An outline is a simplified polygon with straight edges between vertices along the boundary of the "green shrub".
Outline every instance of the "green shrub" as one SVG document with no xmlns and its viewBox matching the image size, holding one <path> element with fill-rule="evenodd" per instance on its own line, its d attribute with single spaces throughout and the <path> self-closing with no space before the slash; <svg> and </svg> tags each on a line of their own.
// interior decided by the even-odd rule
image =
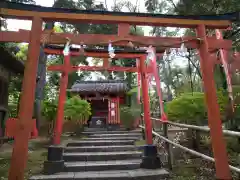
<svg viewBox="0 0 240 180">
<path fill-rule="evenodd" d="M 91 114 L 91 105 L 85 100 L 79 99 L 81 98 L 77 96 L 73 96 L 66 101 L 64 109 L 64 115 L 66 120 L 70 121 L 74 126 L 75 123 L 75 125 L 72 130 L 77 134 L 75 135 L 80 135 L 83 130 L 82 122 L 89 118 Z"/>
<path fill-rule="evenodd" d="M 12 118 L 17 118 L 18 116 L 18 109 L 19 107 L 18 106 L 19 102 L 20 98 L 19 100 L 20 96 L 19 98 L 20 94 L 18 93 L 13 94 L 15 95 L 9 95 L 8 108 L 8 116 Z"/>
<path fill-rule="evenodd" d="M 173 121 L 190 124 L 199 124 L 200 121 L 206 119 L 206 110 L 204 104 L 204 95 L 205 94 L 196 92 L 197 93 L 189 94 L 182 94 L 184 95 L 178 97 L 172 101 L 168 103 L 167 104 L 167 114 L 169 119 Z"/>
<path fill-rule="evenodd" d="M 43 100 L 42 107 L 43 107 L 42 110 L 42 115 L 44 116 L 45 120 L 49 121 L 47 122 L 51 122 L 55 121 L 56 116 L 57 112 L 57 107 L 58 105 L 56 100 L 45 100 L 44 102 Z"/>
<path fill-rule="evenodd" d="M 66 101 L 65 105 L 64 114 L 65 116 L 68 120 L 77 122 L 88 119 L 90 117 L 91 113 L 91 105 L 85 100 L 80 99 L 78 96 L 73 96 Z"/>
<path fill-rule="evenodd" d="M 17 110 L 18 112 L 18 104 L 14 103 L 9 103 L 8 106 L 9 111 L 8 114 L 9 112 L 9 117 L 13 118 L 17 118 L 18 114 Z"/>
<path fill-rule="evenodd" d="M 199 125 L 203 125 L 207 118 L 207 109 L 205 104 L 205 100 L 204 93 L 198 92 L 194 92 L 193 94 L 191 93 L 187 93 L 180 96 L 167 104 L 167 113 L 169 120 L 175 121 L 177 122 L 190 124 Z M 219 106 L 222 118 L 223 120 L 226 112 L 226 106 L 228 102 L 228 98 L 226 94 L 223 90 L 221 90 L 217 92 Z"/>
<path fill-rule="evenodd" d="M 140 117 L 141 110 L 139 108 L 135 107 L 122 106 L 120 109 L 120 118 L 123 125 L 126 129 L 130 129 L 133 128 L 134 123 L 136 119 Z"/>
<path fill-rule="evenodd" d="M 43 118 L 44 119 L 46 123 L 44 123 L 42 124 L 40 130 L 41 128 L 40 132 L 42 132 L 46 130 L 47 130 L 48 136 L 52 136 L 53 131 L 54 127 L 54 123 L 56 118 L 57 112 L 57 110 L 58 104 L 56 100 L 44 100 L 42 103 L 42 107 L 41 111 Z M 45 129 L 46 128 L 48 129 Z"/>
<path fill-rule="evenodd" d="M 217 91 L 218 102 L 221 115 L 221 119 L 224 120 L 225 120 L 226 115 L 227 111 L 227 106 L 229 103 L 228 92 L 227 92 L 222 89 L 218 90 L 220 91 Z"/>
</svg>

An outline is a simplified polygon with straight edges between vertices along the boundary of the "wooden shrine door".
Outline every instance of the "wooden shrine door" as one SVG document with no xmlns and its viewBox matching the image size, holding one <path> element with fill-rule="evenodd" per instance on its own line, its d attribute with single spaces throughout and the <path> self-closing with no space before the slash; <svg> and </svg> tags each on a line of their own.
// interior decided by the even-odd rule
<svg viewBox="0 0 240 180">
<path fill-rule="evenodd" d="M 109 110 L 108 115 L 108 124 L 111 125 L 120 125 L 120 121 L 119 106 L 119 98 L 110 98 L 109 101 L 108 106 Z"/>
</svg>

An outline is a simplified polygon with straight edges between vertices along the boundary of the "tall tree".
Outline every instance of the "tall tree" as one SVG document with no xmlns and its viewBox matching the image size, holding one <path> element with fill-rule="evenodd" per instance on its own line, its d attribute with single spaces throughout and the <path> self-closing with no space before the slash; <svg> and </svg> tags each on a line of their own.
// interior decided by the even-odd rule
<svg viewBox="0 0 240 180">
<path fill-rule="evenodd" d="M 31 4 L 36 4 L 35 0 L 5 0 L 8 1 L 18 3 Z"/>
<path fill-rule="evenodd" d="M 175 12 L 178 14 L 183 15 L 209 15 L 209 14 L 213 15 L 235 12 L 239 12 L 240 8 L 240 5 L 238 0 L 197 0 L 193 1 L 185 0 L 181 0 L 176 4 L 175 8 Z M 240 23 L 239 21 L 233 23 L 232 30 L 226 31 L 224 34 L 225 38 L 227 38 L 233 40 L 233 48 L 239 50 L 240 48 Z"/>
</svg>

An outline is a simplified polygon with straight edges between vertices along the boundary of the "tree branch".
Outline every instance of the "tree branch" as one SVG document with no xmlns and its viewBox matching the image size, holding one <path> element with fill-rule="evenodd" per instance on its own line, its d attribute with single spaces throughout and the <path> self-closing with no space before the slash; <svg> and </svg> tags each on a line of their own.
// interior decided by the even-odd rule
<svg viewBox="0 0 240 180">
<path fill-rule="evenodd" d="M 177 6 L 174 2 L 173 0 L 168 0 L 173 6 L 175 10 L 175 12 L 179 10 L 177 7 Z"/>
<path fill-rule="evenodd" d="M 240 28 L 238 29 L 235 31 L 234 31 L 229 35 L 224 36 L 224 38 L 230 38 L 234 36 L 240 32 Z"/>
<path fill-rule="evenodd" d="M 188 58 L 189 62 L 191 62 L 191 63 L 197 71 L 198 74 L 201 79 L 202 79 L 201 71 L 200 70 L 198 66 L 196 66 L 196 64 L 192 61 L 190 56 L 187 56 L 187 60 Z"/>
<path fill-rule="evenodd" d="M 108 0 L 105 0 L 105 7 L 108 11 L 107 1 Z"/>
</svg>

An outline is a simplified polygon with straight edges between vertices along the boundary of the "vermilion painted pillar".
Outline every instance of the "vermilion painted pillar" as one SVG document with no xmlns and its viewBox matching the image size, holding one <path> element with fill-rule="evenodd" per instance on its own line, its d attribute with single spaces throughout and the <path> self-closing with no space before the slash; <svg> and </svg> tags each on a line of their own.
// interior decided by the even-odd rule
<svg viewBox="0 0 240 180">
<path fill-rule="evenodd" d="M 122 24 L 118 24 L 118 36 L 125 36 L 129 35 L 130 31 L 130 25 L 128 24 L 120 23 Z"/>
<path fill-rule="evenodd" d="M 60 81 L 60 87 L 59 94 L 58 107 L 56 120 L 55 125 L 54 135 L 53 144 L 58 145 L 60 144 L 61 140 L 62 129 L 64 117 L 64 106 L 66 98 L 66 93 L 68 82 L 68 72 L 70 65 L 70 54 L 64 56 L 64 70 L 62 73 Z"/>
<path fill-rule="evenodd" d="M 42 32 L 42 19 L 38 17 L 34 17 L 32 23 L 32 28 L 30 34 L 30 39 L 29 43 L 27 60 L 25 64 L 24 76 L 22 86 L 22 93 L 20 103 L 17 126 L 16 129 L 16 133 L 13 147 L 13 151 L 11 160 L 11 164 L 9 172 L 9 180 L 24 180 L 24 171 L 28 157 L 28 141 L 31 131 L 32 126 L 34 121 L 32 119 L 34 101 L 35 97 L 36 77 L 37 71 L 38 61 L 40 50 L 40 36 Z"/>
<path fill-rule="evenodd" d="M 209 57 L 208 46 L 207 40 L 206 37 L 206 30 L 204 25 L 199 25 L 197 29 L 197 33 L 199 37 L 202 40 L 201 43 L 199 51 L 200 55 L 200 64 L 202 73 L 205 96 L 207 104 L 208 116 L 208 122 L 210 129 L 210 133 L 212 141 L 212 145 L 213 153 L 215 160 L 216 173 L 217 179 L 225 180 L 229 180 L 232 179 L 229 167 L 228 160 L 225 143 L 222 131 L 222 125 L 220 117 L 220 113 L 219 106 L 217 102 L 217 98 L 215 85 L 213 71 L 214 64 Z"/>
<path fill-rule="evenodd" d="M 150 106 L 148 90 L 148 81 L 146 69 L 145 59 L 146 57 L 144 56 L 140 56 L 142 57 L 138 60 L 140 61 L 139 66 L 140 64 L 141 77 L 142 97 L 144 109 L 144 114 L 145 128 L 146 140 L 148 145 L 152 145 L 153 141 L 152 140 L 152 124 L 150 114 Z"/>
</svg>

